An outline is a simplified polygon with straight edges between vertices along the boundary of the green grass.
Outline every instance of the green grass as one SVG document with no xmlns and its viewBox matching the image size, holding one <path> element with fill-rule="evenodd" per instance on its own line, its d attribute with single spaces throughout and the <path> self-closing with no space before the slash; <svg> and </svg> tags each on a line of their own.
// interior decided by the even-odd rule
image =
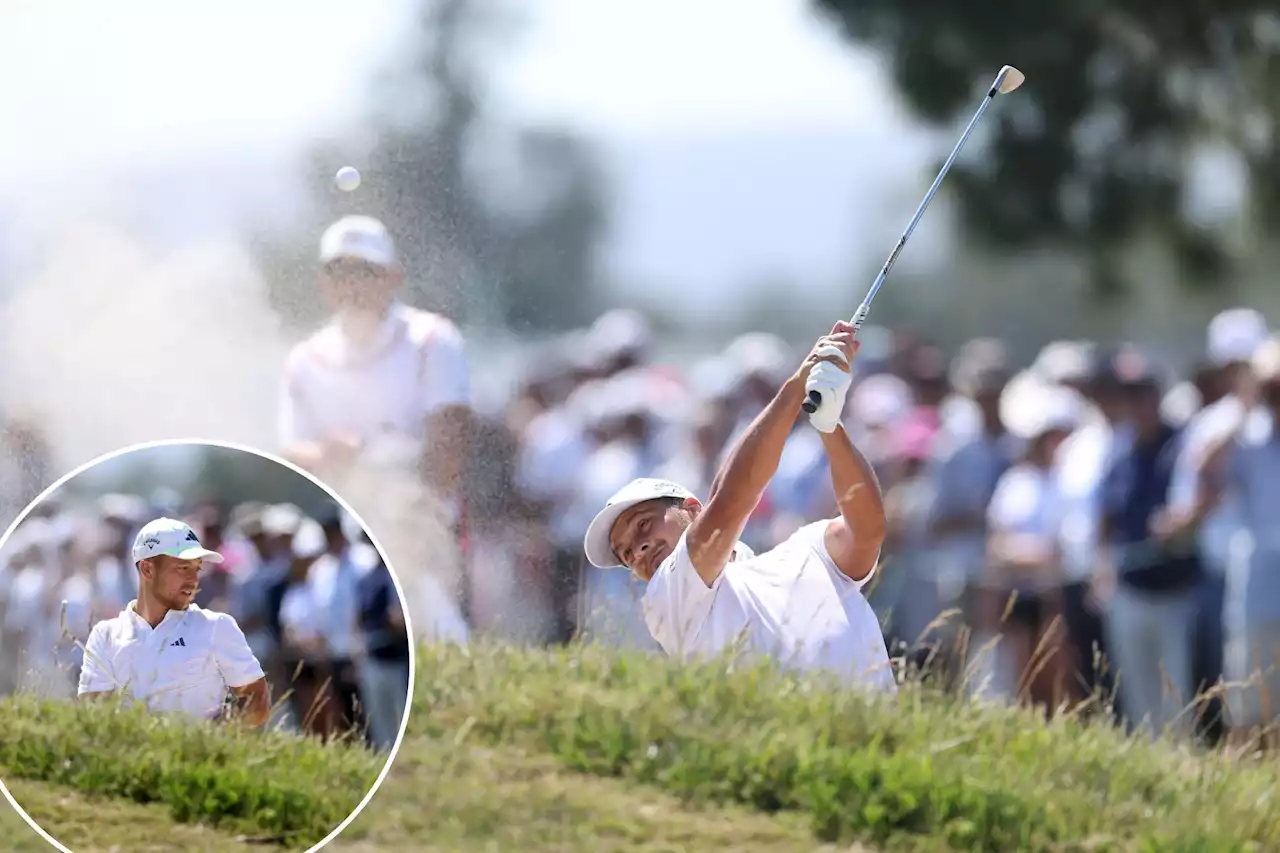
<svg viewBox="0 0 1280 853">
<path fill-rule="evenodd" d="M 411 728 L 390 776 L 369 807 L 329 849 L 369 853 L 405 850 L 587 853 L 730 850 L 758 853 L 816 850 L 905 851 L 1280 851 L 1280 767 L 1133 740 L 1103 725 L 1063 717 L 1047 725 L 1031 713 L 970 706 L 914 688 L 893 701 L 873 701 L 760 669 L 679 666 L 658 658 L 597 648 L 553 652 L 479 646 L 421 651 Z M 168 804 L 138 804 L 119 769 L 114 786 L 78 784 L 58 770 L 32 774 L 38 781 L 15 781 L 14 793 L 56 837 L 85 839 L 76 852 L 133 848 L 127 826 L 171 826 L 172 850 L 253 849 L 234 840 L 258 819 L 174 821 Z M 13 725 L 115 755 L 92 762 L 125 769 L 130 750 L 64 733 L 75 717 L 36 718 L 33 704 L 0 713 L 0 739 L 10 745 Z M 327 778 L 341 777 L 339 755 L 317 747 L 305 772 L 277 771 L 304 791 L 316 792 Z M 162 727 L 147 734 L 141 750 L 155 755 L 179 736 Z M 208 763 L 215 751 L 191 756 L 204 763 L 197 776 L 219 775 Z"/>
<path fill-rule="evenodd" d="M 206 825 L 244 834 L 282 836 L 290 847 L 309 848 L 347 817 L 372 785 L 386 760 L 356 745 L 340 743 L 325 747 L 316 741 L 283 734 L 249 731 L 233 726 L 210 726 L 151 716 L 139 707 L 128 708 L 113 703 L 97 706 L 18 695 L 0 702 L 0 771 L 4 778 L 51 783 L 95 799 L 115 798 L 138 804 L 160 804 L 175 823 Z"/>
<path fill-rule="evenodd" d="M 913 688 L 893 701 L 874 701 L 760 668 L 729 671 L 719 664 L 685 668 L 654 657 L 597 648 L 556 653 L 480 647 L 468 651 L 424 650 L 420 656 L 413 729 L 434 738 L 506 744 L 546 753 L 579 773 L 646 784 L 693 803 L 735 803 L 762 813 L 784 812 L 807 815 L 815 838 L 825 841 L 861 840 L 884 850 L 1048 851 L 1079 850 L 1173 851 L 1280 850 L 1280 774 L 1274 764 L 1241 763 L 1126 737 L 1110 727 L 1063 716 L 1050 725 L 1028 712 L 978 707 Z"/>
</svg>

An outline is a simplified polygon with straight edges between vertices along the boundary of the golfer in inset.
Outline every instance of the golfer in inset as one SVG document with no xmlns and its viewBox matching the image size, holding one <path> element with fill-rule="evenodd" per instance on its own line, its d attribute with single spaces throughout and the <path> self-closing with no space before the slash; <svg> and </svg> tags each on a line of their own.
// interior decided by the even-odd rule
<svg viewBox="0 0 1280 853">
<path fill-rule="evenodd" d="M 203 562 L 221 563 L 222 555 L 202 547 L 193 528 L 178 520 L 162 517 L 145 525 L 136 536 L 131 553 L 139 574 L 139 595 L 116 617 L 95 624 L 87 640 L 78 689 L 80 698 L 120 694 L 145 703 L 151 711 L 176 712 L 200 719 L 236 719 L 253 728 L 266 722 L 271 708 L 265 674 L 233 616 L 203 609 L 193 603 Z"/>
<path fill-rule="evenodd" d="M 612 497 L 590 525 L 585 538 L 586 557 L 597 567 L 625 566 L 648 584 L 643 598 L 644 617 L 651 634 L 667 653 L 678 657 L 709 656 L 735 650 L 752 657 L 766 657 L 787 668 L 836 672 L 853 683 L 890 691 L 896 687 L 879 621 L 861 592 L 878 562 L 886 524 L 879 486 L 868 462 L 855 448 L 839 422 L 850 383 L 849 367 L 857 348 L 852 325 L 839 323 L 825 336 L 733 446 L 704 503 L 678 484 L 654 479 L 637 479 Z M 824 403 L 809 419 L 822 435 L 840 512 L 839 517 L 807 525 L 771 551 L 757 556 L 738 539 L 775 473 L 787 439 L 810 389 L 821 390 Z"/>
</svg>

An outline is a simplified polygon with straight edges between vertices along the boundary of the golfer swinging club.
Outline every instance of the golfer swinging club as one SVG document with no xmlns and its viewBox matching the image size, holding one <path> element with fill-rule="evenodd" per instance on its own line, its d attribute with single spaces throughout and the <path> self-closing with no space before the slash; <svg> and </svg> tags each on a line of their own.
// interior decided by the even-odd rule
<svg viewBox="0 0 1280 853">
<path fill-rule="evenodd" d="M 139 595 L 116 617 L 96 623 L 87 639 L 77 695 L 95 698 L 121 693 L 146 704 L 151 711 L 178 712 L 194 718 L 218 720 L 234 719 L 250 727 L 262 726 L 271 714 L 265 674 L 233 616 L 203 609 L 193 603 L 203 562 L 221 563 L 222 555 L 202 547 L 193 528 L 178 520 L 162 517 L 143 526 L 136 538 L 131 552 L 139 574 Z"/>
<path fill-rule="evenodd" d="M 896 688 L 879 622 L 860 590 L 874 572 L 887 525 L 878 484 L 869 464 L 851 442 L 839 421 L 851 379 L 849 368 L 858 347 L 851 324 L 840 322 L 818 342 L 799 368 L 736 442 L 715 479 L 705 503 L 674 482 L 639 478 L 615 494 L 592 522 L 585 537 L 586 557 L 597 567 L 625 566 L 647 583 L 642 609 L 650 633 L 668 654 L 679 657 L 712 656 L 732 649 L 753 657 L 768 657 L 787 668 L 836 672 L 853 683 L 887 691 Z M 822 436 L 841 515 L 805 526 L 773 550 L 757 556 L 738 539 L 778 467 L 784 446 L 809 390 L 820 390 L 824 404 L 809 419 Z"/>
</svg>

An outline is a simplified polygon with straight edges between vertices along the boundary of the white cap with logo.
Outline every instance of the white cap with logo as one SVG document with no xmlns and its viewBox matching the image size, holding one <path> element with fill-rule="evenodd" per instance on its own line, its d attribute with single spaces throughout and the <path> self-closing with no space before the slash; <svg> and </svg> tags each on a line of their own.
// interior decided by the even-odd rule
<svg viewBox="0 0 1280 853">
<path fill-rule="evenodd" d="M 338 220 L 326 229 L 320 240 L 320 263 L 326 264 L 338 259 L 352 259 L 383 267 L 394 267 L 397 263 L 397 254 L 393 239 L 383 223 L 372 217 L 360 215 L 349 215 Z"/>
<path fill-rule="evenodd" d="M 584 542 L 584 548 L 587 559 L 598 568 L 617 568 L 620 563 L 610 543 L 610 535 L 614 526 L 622 515 L 632 508 L 647 501 L 664 498 L 688 499 L 696 497 L 687 489 L 671 481 L 653 478 L 640 478 L 633 481 L 614 494 L 589 525 Z"/>
<path fill-rule="evenodd" d="M 215 564 L 223 562 L 223 556 L 217 552 L 202 547 L 194 530 L 184 522 L 170 518 L 159 518 L 148 523 L 137 534 L 132 550 L 132 555 L 134 563 L 160 556 L 169 556 L 182 560 L 200 559 Z"/>
</svg>

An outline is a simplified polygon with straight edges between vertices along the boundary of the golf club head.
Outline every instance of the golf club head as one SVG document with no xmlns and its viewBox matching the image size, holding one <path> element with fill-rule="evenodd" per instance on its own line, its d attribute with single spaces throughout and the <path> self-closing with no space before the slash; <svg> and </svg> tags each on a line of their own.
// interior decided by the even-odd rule
<svg viewBox="0 0 1280 853">
<path fill-rule="evenodd" d="M 993 90 L 1001 94 L 1007 94 L 1015 90 L 1021 86 L 1025 80 L 1025 75 L 1020 71 L 1012 66 L 1006 65 L 1000 71 L 992 87 Z"/>
</svg>

